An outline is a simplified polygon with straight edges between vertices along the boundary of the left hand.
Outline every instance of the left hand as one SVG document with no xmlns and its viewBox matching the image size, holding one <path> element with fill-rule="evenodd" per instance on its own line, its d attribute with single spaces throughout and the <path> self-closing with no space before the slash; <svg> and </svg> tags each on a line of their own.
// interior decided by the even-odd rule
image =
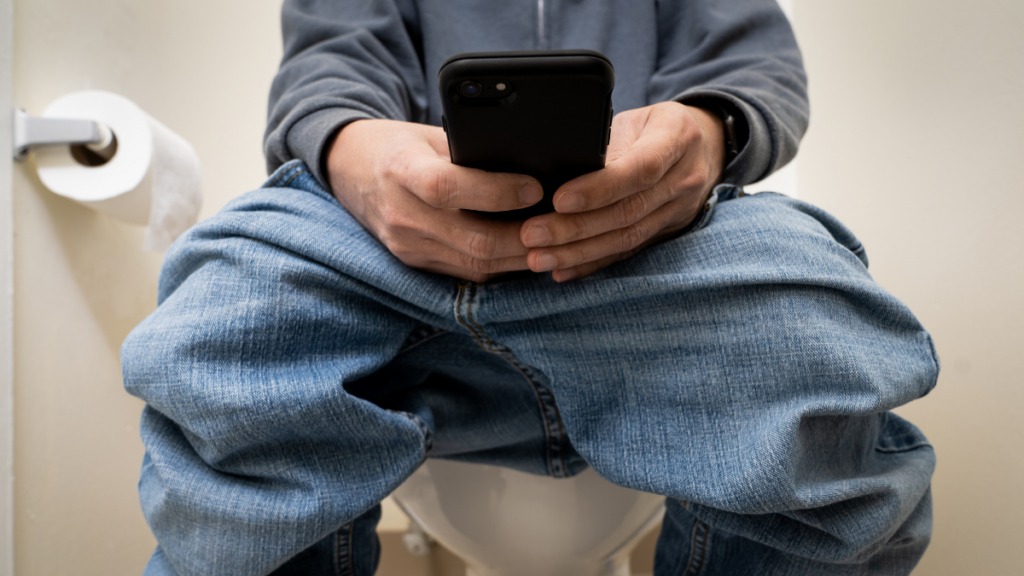
<svg viewBox="0 0 1024 576">
<path fill-rule="evenodd" d="M 554 194 L 555 212 L 534 217 L 523 223 L 519 233 L 523 244 L 531 249 L 526 261 L 533 272 L 551 271 L 554 281 L 562 282 L 590 275 L 680 231 L 698 215 L 714 186 L 720 182 L 724 168 L 725 145 L 721 119 L 711 112 L 674 102 L 664 102 L 618 114 L 614 118 L 605 168 L 576 178 L 562 185 Z"/>
</svg>

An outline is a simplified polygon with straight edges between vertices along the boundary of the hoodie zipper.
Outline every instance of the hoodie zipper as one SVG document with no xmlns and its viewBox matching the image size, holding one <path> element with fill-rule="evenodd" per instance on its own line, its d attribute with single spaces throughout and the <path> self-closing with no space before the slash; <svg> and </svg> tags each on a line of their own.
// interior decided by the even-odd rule
<svg viewBox="0 0 1024 576">
<path fill-rule="evenodd" d="M 538 49 L 547 49 L 546 27 L 545 12 L 545 0 L 537 0 L 538 28 Z"/>
</svg>

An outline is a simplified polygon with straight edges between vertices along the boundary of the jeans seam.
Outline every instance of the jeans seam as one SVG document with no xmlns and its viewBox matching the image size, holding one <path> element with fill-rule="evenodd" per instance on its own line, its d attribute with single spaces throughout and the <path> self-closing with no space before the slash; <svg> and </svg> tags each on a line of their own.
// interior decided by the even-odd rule
<svg viewBox="0 0 1024 576">
<path fill-rule="evenodd" d="M 336 535 L 336 555 L 338 572 L 339 576 L 355 576 L 352 558 L 353 536 L 354 526 L 355 520 L 341 527 Z"/>
<path fill-rule="evenodd" d="M 288 170 L 280 175 L 276 178 L 274 180 L 270 181 L 265 184 L 264 188 L 273 188 L 278 187 L 277 184 L 282 180 L 289 174 L 290 174 L 291 170 Z"/>
<path fill-rule="evenodd" d="M 937 386 L 939 374 L 941 370 L 941 363 L 934 340 L 931 335 L 926 333 L 926 338 L 928 343 L 931 356 L 935 370 L 936 377 L 927 390 L 921 395 L 922 397 L 930 393 Z"/>
<path fill-rule="evenodd" d="M 295 177 L 307 171 L 299 165 L 284 172 L 276 179 L 268 183 L 263 187 L 267 188 L 286 187 Z M 284 185 L 279 186 L 282 180 L 289 175 L 292 175 Z M 293 175 L 292 170 L 298 170 Z"/>
<path fill-rule="evenodd" d="M 436 337 L 447 333 L 447 330 L 427 325 L 424 325 L 414 330 L 407 338 L 405 342 L 396 354 L 397 355 L 403 354 L 416 347 Z"/>
<path fill-rule="evenodd" d="M 476 341 L 481 349 L 488 350 L 472 325 L 467 323 L 462 314 L 462 303 L 465 292 L 470 283 L 468 282 L 460 282 L 458 285 L 458 296 L 455 304 L 456 312 L 456 318 L 460 325 L 467 329 Z"/>
<path fill-rule="evenodd" d="M 425 449 L 424 458 L 432 451 L 433 445 L 433 438 L 432 431 L 427 423 L 417 415 L 411 412 L 396 410 L 389 410 L 387 411 L 399 415 L 400 415 L 412 421 L 420 430 L 424 440 L 424 445 Z"/>
<path fill-rule="evenodd" d="M 486 333 L 483 327 L 472 318 L 472 309 L 476 293 L 477 284 L 464 280 L 458 284 L 459 292 L 455 304 L 457 321 L 470 332 L 482 350 L 499 355 L 520 372 L 533 389 L 535 396 L 539 405 L 545 433 L 546 452 L 545 457 L 549 474 L 557 478 L 566 477 L 568 468 L 565 458 L 565 451 L 562 446 L 564 434 L 564 426 L 552 393 L 548 388 L 533 378 L 526 366 L 519 362 L 510 349 L 494 342 Z M 463 303 L 464 295 L 466 300 L 465 317 L 463 313 Z"/>
<path fill-rule="evenodd" d="M 540 407 L 546 438 L 546 459 L 549 473 L 552 477 L 559 478 L 568 476 L 568 467 L 565 461 L 565 451 L 562 446 L 562 439 L 565 434 L 561 416 L 550 390 L 531 376 L 530 372 L 514 355 L 511 350 L 503 346 L 499 346 L 494 351 L 520 372 L 523 377 L 531 386 Z"/>
<path fill-rule="evenodd" d="M 695 519 L 691 540 L 691 545 L 688 564 L 684 576 L 699 576 L 704 566 L 711 527 L 697 519 Z"/>
<path fill-rule="evenodd" d="M 907 452 L 922 448 L 934 448 L 929 442 L 920 442 L 906 447 L 894 448 L 888 448 L 876 447 L 874 448 L 875 452 L 890 454 Z"/>
<path fill-rule="evenodd" d="M 303 174 L 307 173 L 307 171 L 300 169 L 294 174 L 285 182 L 279 186 L 274 187 L 287 187 L 294 179 Z"/>
<path fill-rule="evenodd" d="M 482 337 L 487 341 L 488 351 L 494 351 L 494 344 L 487 335 L 482 326 L 473 320 L 472 312 L 473 302 L 475 298 L 477 287 L 476 283 L 470 283 L 470 293 L 467 305 L 467 318 L 470 323 L 477 328 Z"/>
</svg>

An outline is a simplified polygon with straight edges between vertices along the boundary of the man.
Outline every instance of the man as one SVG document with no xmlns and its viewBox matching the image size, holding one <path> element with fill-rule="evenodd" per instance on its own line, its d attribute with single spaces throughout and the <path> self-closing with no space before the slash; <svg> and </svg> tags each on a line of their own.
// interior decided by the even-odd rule
<svg viewBox="0 0 1024 576">
<path fill-rule="evenodd" d="M 739 186 L 763 178 L 793 157 L 808 116 L 800 54 L 786 19 L 772 0 L 530 1 L 479 4 L 470 0 L 286 1 L 283 11 L 285 58 L 273 87 L 266 148 L 272 179 L 189 232 L 167 255 L 157 310 L 127 340 L 122 351 L 126 389 L 148 402 L 141 427 L 147 451 L 139 488 L 144 511 L 159 542 L 146 574 L 371 574 L 376 566 L 378 503 L 430 456 L 490 463 L 560 478 L 590 467 L 614 483 L 669 496 L 657 557 L 657 574 L 907 574 L 923 554 L 930 534 L 930 480 L 935 457 L 923 434 L 888 410 L 928 393 L 939 370 L 930 337 L 907 309 L 870 280 L 863 247 L 839 222 L 816 208 L 775 194 L 744 195 Z M 542 191 L 530 175 L 491 174 L 450 164 L 433 80 L 442 61 L 460 51 L 583 47 L 607 53 L 616 68 L 615 110 L 607 168 L 564 184 L 553 196 L 556 212 L 509 224 L 466 211 L 506 211 L 536 203 Z M 722 122 L 729 117 L 741 127 L 729 142 Z"/>
</svg>

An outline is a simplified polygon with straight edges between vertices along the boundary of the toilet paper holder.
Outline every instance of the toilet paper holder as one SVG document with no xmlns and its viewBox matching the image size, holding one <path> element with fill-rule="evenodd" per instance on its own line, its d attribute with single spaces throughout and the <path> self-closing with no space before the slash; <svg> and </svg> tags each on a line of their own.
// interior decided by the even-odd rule
<svg viewBox="0 0 1024 576">
<path fill-rule="evenodd" d="M 92 151 L 109 160 L 115 139 L 113 132 L 104 124 L 89 120 L 33 117 L 19 107 L 13 110 L 13 157 L 15 161 L 25 161 L 32 147 L 48 145 L 84 145 Z"/>
</svg>

